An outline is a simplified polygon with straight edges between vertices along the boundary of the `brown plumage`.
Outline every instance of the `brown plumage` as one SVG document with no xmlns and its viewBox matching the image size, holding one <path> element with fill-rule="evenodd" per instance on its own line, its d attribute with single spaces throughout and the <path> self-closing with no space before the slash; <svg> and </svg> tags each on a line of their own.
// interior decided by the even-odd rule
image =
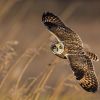
<svg viewBox="0 0 100 100">
<path fill-rule="evenodd" d="M 86 54 L 87 56 L 88 54 L 88 57 L 94 61 L 99 61 L 99 59 L 96 54 L 95 54 L 91 52 L 87 51 Z"/>
<path fill-rule="evenodd" d="M 82 88 L 89 92 L 96 92 L 98 88 L 98 83 L 94 70 L 93 65 L 91 59 L 95 60 L 97 59 L 96 56 L 93 55 L 88 52 L 88 54 L 84 49 L 82 41 L 77 33 L 73 32 L 71 29 L 64 25 L 64 23 L 55 15 L 51 13 L 47 12 L 48 13 L 44 13 L 42 17 L 42 22 L 43 22 L 46 27 L 47 25 L 48 30 L 52 32 L 53 35 L 57 38 L 58 42 L 59 42 L 63 43 L 64 47 L 64 49 L 63 53 L 59 54 L 55 52 L 55 56 L 56 55 L 62 58 L 68 58 L 70 63 L 70 65 L 73 71 L 75 76 Z M 53 50 L 54 50 L 52 46 L 51 48 Z M 57 48 L 58 50 L 60 49 L 58 48 Z M 91 55 L 93 56 L 90 56 Z"/>
</svg>

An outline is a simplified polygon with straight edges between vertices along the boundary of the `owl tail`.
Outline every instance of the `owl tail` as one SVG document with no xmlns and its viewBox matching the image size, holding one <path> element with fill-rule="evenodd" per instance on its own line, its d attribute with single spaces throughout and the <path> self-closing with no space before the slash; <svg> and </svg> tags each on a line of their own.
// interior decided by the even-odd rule
<svg viewBox="0 0 100 100">
<path fill-rule="evenodd" d="M 98 84 L 96 76 L 94 72 L 95 71 L 90 71 L 86 72 L 83 78 L 79 80 L 79 84 L 80 84 L 82 88 L 89 92 L 96 92 L 98 88 Z"/>
<path fill-rule="evenodd" d="M 49 27 L 56 26 L 60 26 L 65 27 L 65 26 L 61 20 L 55 15 L 53 13 L 47 12 L 45 13 L 43 13 L 42 20 L 42 21 L 45 25 Z"/>
<path fill-rule="evenodd" d="M 86 54 L 91 60 L 95 61 L 99 61 L 99 60 L 98 56 L 94 53 L 87 51 L 86 50 Z"/>
</svg>

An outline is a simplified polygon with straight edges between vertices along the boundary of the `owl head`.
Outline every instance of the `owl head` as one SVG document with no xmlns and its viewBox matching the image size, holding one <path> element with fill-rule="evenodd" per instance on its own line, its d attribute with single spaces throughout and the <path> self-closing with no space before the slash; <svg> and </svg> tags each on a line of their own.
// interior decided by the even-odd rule
<svg viewBox="0 0 100 100">
<path fill-rule="evenodd" d="M 51 49 L 54 54 L 62 54 L 64 51 L 64 47 L 63 43 L 59 42 L 51 45 Z"/>
</svg>

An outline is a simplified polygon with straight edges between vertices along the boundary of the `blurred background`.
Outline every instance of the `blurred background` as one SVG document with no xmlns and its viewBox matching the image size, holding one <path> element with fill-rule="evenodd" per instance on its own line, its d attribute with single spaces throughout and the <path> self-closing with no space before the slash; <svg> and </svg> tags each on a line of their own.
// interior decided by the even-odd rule
<svg viewBox="0 0 100 100">
<path fill-rule="evenodd" d="M 32 92 L 30 92 L 34 94 L 35 88 L 39 88 L 39 87 L 38 83 L 43 82 L 40 86 L 42 88 L 37 97 L 39 99 L 31 99 L 34 100 L 48 100 L 50 99 L 46 99 L 49 94 L 51 99 L 52 100 L 53 96 L 57 98 L 53 100 L 60 100 L 57 97 L 59 93 L 59 96 L 63 96 L 67 99 L 60 99 L 61 100 L 99 100 L 100 96 L 100 90 L 97 92 L 93 94 L 94 93 L 88 93 L 81 88 L 75 78 L 72 72 L 68 62 L 67 60 L 63 60 L 53 55 L 50 49 L 50 41 L 51 35 L 43 24 L 41 20 L 42 14 L 47 11 L 54 13 L 54 14 L 59 16 L 64 22 L 64 23 L 74 31 L 79 34 L 82 39 L 84 43 L 84 48 L 85 48 L 95 53 L 100 57 L 100 44 L 99 46 L 100 40 L 100 1 L 98 0 L 0 0 L 0 41 L 1 47 L 0 52 L 1 56 L 0 73 L 1 77 L 0 78 L 0 94 L 2 98 L 7 97 L 11 98 L 8 100 L 14 100 L 12 94 L 12 90 L 14 93 L 15 89 L 16 91 L 19 89 L 24 85 L 22 84 L 29 84 L 33 82 L 32 86 L 29 86 L 32 88 L 27 91 L 31 91 L 33 88 Z M 94 64 L 95 70 L 99 81 L 100 83 L 100 62 L 94 62 Z M 19 100 L 32 100 L 30 99 L 20 99 L 16 98 Z M 45 76 L 43 81 L 42 82 L 43 76 Z M 17 97 L 22 98 L 18 95 L 17 93 Z M 16 95 L 15 91 L 14 97 Z M 23 95 L 27 95 L 27 92 L 26 94 Z M 35 80 L 35 82 L 32 81 Z M 60 87 L 62 88 L 57 88 Z"/>
</svg>

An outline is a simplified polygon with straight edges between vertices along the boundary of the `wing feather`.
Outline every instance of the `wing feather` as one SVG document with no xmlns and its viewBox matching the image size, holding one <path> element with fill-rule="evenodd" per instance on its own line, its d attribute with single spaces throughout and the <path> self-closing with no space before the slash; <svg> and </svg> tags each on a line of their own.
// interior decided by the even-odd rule
<svg viewBox="0 0 100 100">
<path fill-rule="evenodd" d="M 43 22 L 46 27 L 47 25 L 48 30 L 54 33 L 51 34 L 56 35 L 54 36 L 60 39 L 60 41 L 66 41 L 67 39 L 67 43 L 71 43 L 70 42 L 72 43 L 72 41 L 75 45 L 75 43 L 82 46 L 83 44 L 82 45 L 82 40 L 80 38 L 78 34 L 74 33 L 74 31 L 73 31 L 69 28 L 66 26 L 65 25 L 60 19 L 60 18 L 53 14 L 49 12 L 47 12 L 43 14 L 42 18 L 42 22 Z"/>
<path fill-rule="evenodd" d="M 76 76 L 76 78 L 79 82 L 80 86 L 84 89 L 89 92 L 96 92 L 98 88 L 98 84 L 97 77 L 96 77 L 93 65 L 91 61 L 88 57 L 89 56 L 83 55 L 73 55 L 68 57 L 70 62 L 70 64 L 75 76 Z"/>
</svg>

